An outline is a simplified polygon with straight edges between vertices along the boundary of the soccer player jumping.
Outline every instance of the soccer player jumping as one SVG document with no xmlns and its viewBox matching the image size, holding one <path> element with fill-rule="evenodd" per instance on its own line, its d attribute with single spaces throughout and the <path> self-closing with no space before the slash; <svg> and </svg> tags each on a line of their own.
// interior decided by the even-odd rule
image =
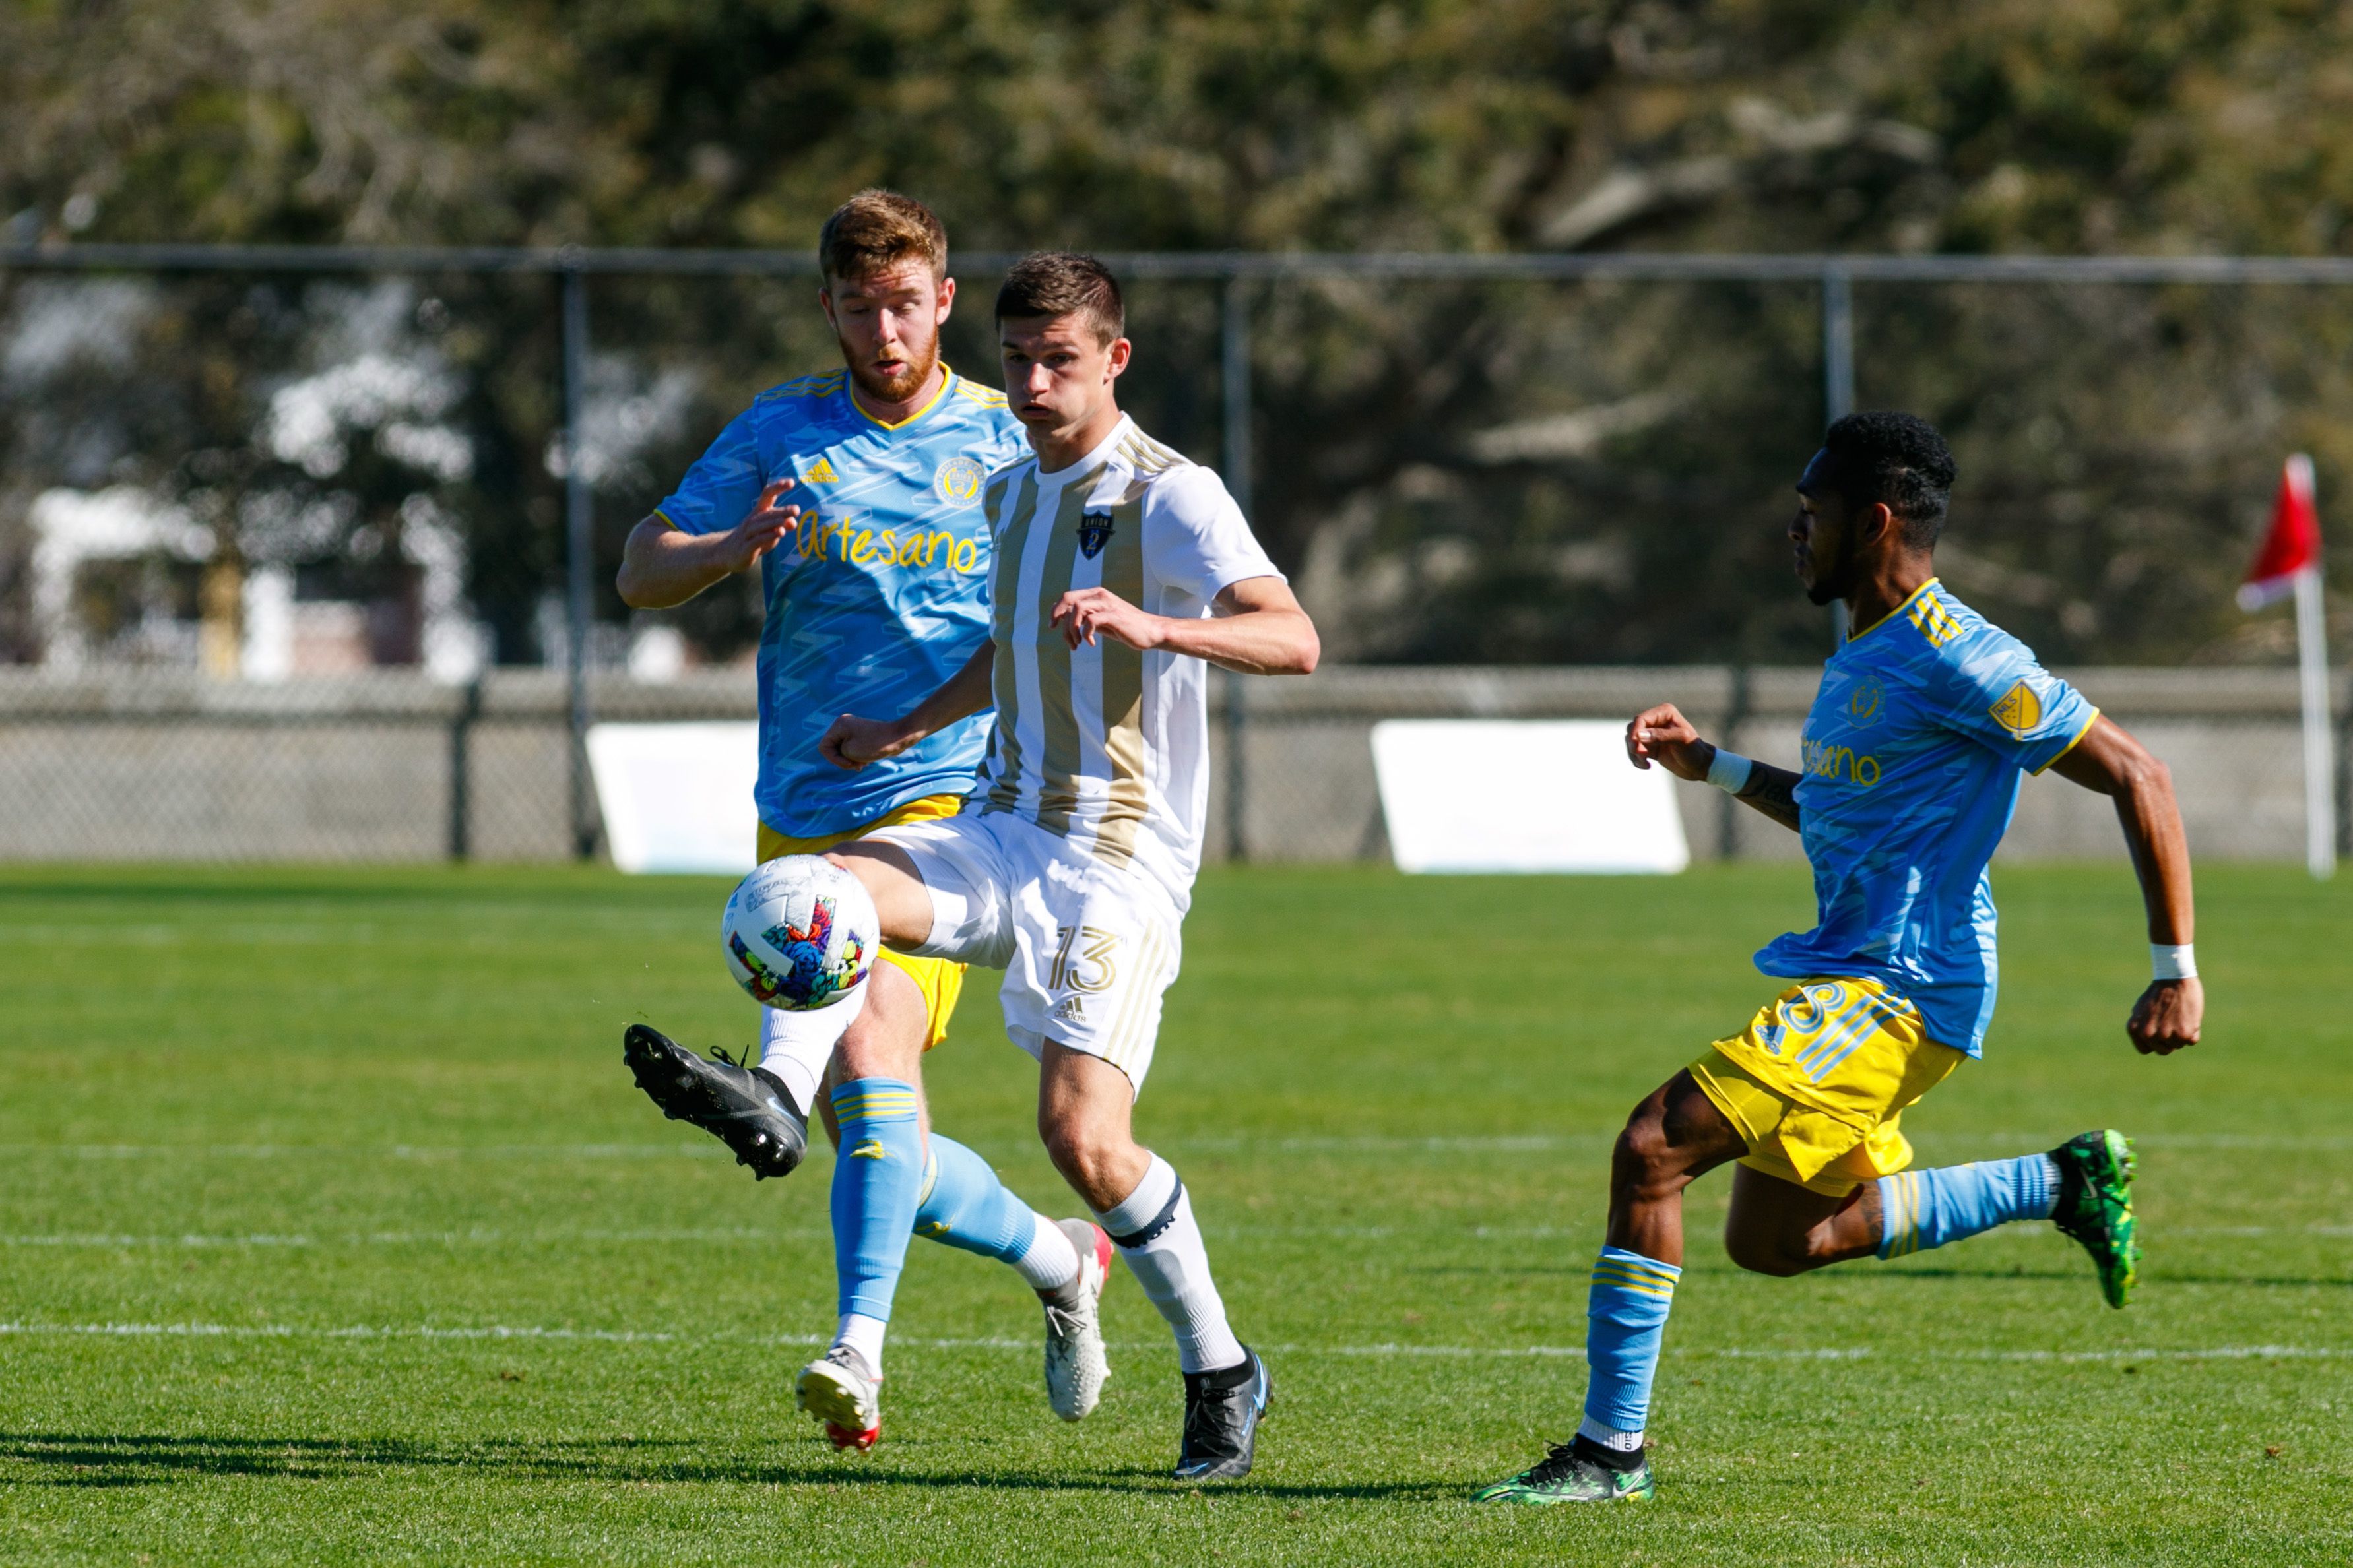
<svg viewBox="0 0 2353 1568">
<path fill-rule="evenodd" d="M 914 703 L 987 643 L 990 542 L 980 505 L 987 471 L 1024 456 L 1021 429 L 998 392 L 959 376 L 939 360 L 938 337 L 955 297 L 942 226 L 922 204 L 892 192 L 864 191 L 845 203 L 822 226 L 820 304 L 838 336 L 846 368 L 787 382 L 759 395 L 628 539 L 617 587 L 632 606 L 676 605 L 733 573 L 760 569 L 767 609 L 759 652 L 758 859 L 818 851 L 878 826 L 953 816 L 972 783 L 988 730 L 978 716 L 947 726 L 875 767 L 848 774 L 819 757 L 818 740 L 844 709 Z M 1086 1220 L 1050 1221 L 1013 1196 L 980 1156 L 925 1125 L 919 1062 L 944 1037 L 962 985 L 962 963 L 886 952 L 866 984 L 832 1006 L 801 1014 L 763 1008 L 760 1064 L 706 1059 L 641 1023 L 625 1032 L 625 1058 L 639 1087 L 666 1112 L 720 1136 L 758 1178 L 788 1174 L 801 1161 L 813 1101 L 846 1155 L 836 1163 L 832 1192 L 842 1351 L 801 1373 L 796 1396 L 840 1447 L 868 1447 L 877 1437 L 882 1339 L 911 1233 L 1008 1262 L 1044 1301 L 1046 1384 L 1056 1414 L 1075 1421 L 1093 1409 L 1107 1371 L 1095 1310 L 1109 1263 L 1109 1242 Z"/>
<path fill-rule="evenodd" d="M 1477 1500 L 1535 1504 L 1648 1500 L 1654 1487 L 1643 1439 L 1656 1362 L 1683 1257 L 1682 1191 L 1705 1171 L 1736 1161 L 1726 1251 L 1745 1269 L 1783 1277 L 1855 1258 L 1905 1257 L 2019 1220 L 2049 1219 L 2089 1251 L 2109 1306 L 2127 1303 L 2137 1260 L 2130 1143 L 2116 1131 L 2085 1131 L 2047 1153 L 1914 1172 L 1899 1115 L 1965 1059 L 1978 1057 L 1996 997 L 1995 911 L 1986 868 L 2013 812 L 2022 773 L 2050 770 L 2114 799 L 2145 897 L 2155 977 L 2133 1007 L 2126 1031 L 2142 1054 L 2165 1055 L 2199 1040 L 2204 999 L 2193 962 L 2190 861 L 2168 771 L 2126 733 L 1938 583 L 1931 562 L 1957 468 L 1938 432 L 1908 415 L 1869 412 L 1835 422 L 1798 484 L 1799 510 L 1788 529 L 1798 575 L 1816 605 L 1844 599 L 1857 631 L 1830 659 L 1802 733 L 1800 772 L 1755 763 L 1706 742 L 1671 704 L 1646 710 L 1627 728 L 1632 763 L 1712 784 L 1801 836 L 1819 898 L 1816 929 L 1778 938 L 1756 955 L 1760 971 L 1798 982 L 1639 1104 L 1614 1148 L 1608 1232 L 1589 1288 L 1586 1415 L 1575 1437 L 1525 1471 L 1480 1490 Z"/>
<path fill-rule="evenodd" d="M 1308 673 L 1318 659 L 1317 634 L 1217 476 L 1146 436 L 1119 409 L 1114 384 L 1130 359 L 1119 287 L 1106 268 L 1085 256 L 1029 256 L 1009 272 L 996 302 L 1008 402 L 1028 430 L 1033 458 L 991 477 L 985 503 L 995 541 L 991 636 L 955 675 L 900 717 L 839 719 L 823 744 L 844 768 L 871 768 L 993 701 L 997 718 L 981 783 L 961 816 L 883 828 L 830 854 L 872 893 L 885 943 L 897 951 L 1006 968 L 1001 995 L 1008 1035 L 1040 1063 L 1038 1126 L 1056 1166 L 1087 1204 L 1176 1337 L 1187 1402 L 1177 1479 L 1223 1480 L 1247 1474 L 1271 1385 L 1264 1366 L 1231 1330 L 1184 1185 L 1170 1164 L 1134 1140 L 1131 1109 L 1153 1058 L 1164 993 L 1179 971 L 1181 925 L 1201 852 L 1207 791 L 1207 665 L 1258 674 Z"/>
</svg>

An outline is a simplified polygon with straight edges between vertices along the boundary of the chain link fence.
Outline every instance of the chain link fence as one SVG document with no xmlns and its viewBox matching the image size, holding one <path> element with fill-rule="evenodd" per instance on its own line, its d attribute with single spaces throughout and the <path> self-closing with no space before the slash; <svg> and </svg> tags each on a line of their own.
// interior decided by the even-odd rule
<svg viewBox="0 0 2353 1568">
<path fill-rule="evenodd" d="M 2327 500 L 2353 471 L 2353 266 L 2335 261 L 1669 256 L 1119 256 L 1139 355 L 1122 394 L 1147 429 L 1222 470 L 1320 621 L 1332 671 L 1305 683 L 1219 682 L 1213 853 L 1324 858 L 1381 853 L 1359 709 L 1426 716 L 1502 710 L 1586 714 L 1622 682 L 1597 666 L 1748 668 L 1760 692 L 1831 646 L 1832 627 L 1790 589 L 1779 531 L 1791 480 L 1828 416 L 1853 405 L 1911 406 L 1946 427 L 1964 468 L 1943 566 L 1961 593 L 2060 664 L 2262 668 L 2288 657 L 2286 617 L 2241 618 L 2228 601 L 2285 451 L 2311 451 Z M 674 612 L 630 614 L 610 590 L 622 540 L 717 430 L 761 387 L 837 362 L 807 257 L 747 253 L 111 248 L 0 252 L 0 858 L 538 858 L 596 851 L 579 736 L 596 718 L 748 718 L 763 605 L 755 583 L 724 584 Z M 966 256 L 948 362 L 986 380 L 994 373 L 987 301 L 1008 257 Z"/>
</svg>

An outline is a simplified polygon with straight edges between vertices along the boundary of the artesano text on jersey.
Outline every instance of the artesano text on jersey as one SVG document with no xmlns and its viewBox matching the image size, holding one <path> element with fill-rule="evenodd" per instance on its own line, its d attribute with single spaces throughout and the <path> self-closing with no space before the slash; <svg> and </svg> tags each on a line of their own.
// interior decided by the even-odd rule
<svg viewBox="0 0 2353 1568">
<path fill-rule="evenodd" d="M 1204 618 L 1226 586 L 1253 577 L 1280 577 L 1218 476 L 1144 434 L 1125 416 L 1102 444 L 1069 468 L 1041 474 L 1034 456 L 991 479 L 986 506 L 997 548 L 990 586 L 997 724 L 982 783 L 984 811 L 1012 812 L 1086 847 L 1099 864 L 1140 868 L 1164 883 L 1184 909 L 1199 860 L 1207 797 L 1206 663 L 1167 651 L 1138 652 L 1107 636 L 1071 650 L 1050 616 L 1065 592 L 1100 586 L 1158 616 Z"/>
<path fill-rule="evenodd" d="M 2045 770 L 2089 731 L 2098 713 L 2076 690 L 2042 668 L 2024 644 L 1989 623 L 1933 580 L 1831 656 L 1802 733 L 1797 803 L 1818 899 L 1818 927 L 1778 938 L 1756 956 L 1765 973 L 1785 978 L 1875 977 L 1918 1005 L 1930 1038 L 1978 1056 L 1997 993 L 1996 913 L 1986 868 L 2012 816 L 2023 773 Z"/>
<path fill-rule="evenodd" d="M 987 744 L 985 714 L 947 728 L 898 756 L 850 773 L 822 760 L 817 744 L 834 718 L 844 711 L 891 718 L 910 710 L 964 665 L 987 634 L 990 538 L 981 502 L 987 474 L 1028 449 L 1001 395 L 948 372 L 935 400 L 899 425 L 881 425 L 857 405 L 839 370 L 774 387 L 728 426 L 657 511 L 681 531 L 700 534 L 732 529 L 751 512 L 766 484 L 782 477 L 798 480 L 786 500 L 804 508 L 800 524 L 762 563 L 766 613 L 758 659 L 761 763 L 755 795 L 762 820 L 788 837 L 816 837 L 856 827 L 923 795 L 965 793 Z"/>
</svg>

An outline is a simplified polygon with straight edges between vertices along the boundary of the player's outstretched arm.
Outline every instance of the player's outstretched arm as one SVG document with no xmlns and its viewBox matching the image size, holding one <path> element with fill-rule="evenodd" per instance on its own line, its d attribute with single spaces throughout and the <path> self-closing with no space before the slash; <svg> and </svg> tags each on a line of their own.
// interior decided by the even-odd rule
<svg viewBox="0 0 2353 1568">
<path fill-rule="evenodd" d="M 687 534 L 657 517 L 644 518 L 628 535 L 616 584 L 619 597 L 632 608 L 665 608 L 685 602 L 727 575 L 750 569 L 797 526 L 802 509 L 782 500 L 797 481 L 788 478 L 773 481 L 762 493 L 753 510 L 733 529 L 711 534 Z"/>
<path fill-rule="evenodd" d="M 991 705 L 994 643 L 985 640 L 959 670 L 906 716 L 897 720 L 873 720 L 848 714 L 839 716 L 819 742 L 820 753 L 830 763 L 848 771 L 856 771 L 873 761 L 896 755 L 952 723 Z"/>
<path fill-rule="evenodd" d="M 2125 730 L 2104 716 L 2052 768 L 2071 782 L 2113 797 L 2144 897 L 2152 948 L 2188 947 L 2195 939 L 2192 880 L 2186 835 L 2168 769 Z M 2141 1053 L 2163 1055 L 2198 1042 L 2202 1026 L 2203 985 L 2194 974 L 2179 978 L 2158 978 L 2140 994 L 2128 1021 L 2127 1033 Z"/>
<path fill-rule="evenodd" d="M 1715 772 L 1719 748 L 1699 737 L 1696 728 L 1672 704 L 1660 704 L 1644 711 L 1629 723 L 1626 741 L 1630 759 L 1638 769 L 1647 770 L 1655 763 L 1675 776 L 1691 782 L 1717 783 Z M 1737 799 L 1774 821 L 1795 831 L 1800 827 L 1800 813 L 1794 793 L 1799 778 L 1796 773 L 1750 759 L 1740 759 L 1748 768 L 1745 777 L 1732 792 Z"/>
<path fill-rule="evenodd" d="M 1049 616 L 1072 649 L 1105 636 L 1140 651 L 1163 650 L 1195 657 L 1243 674 L 1312 674 L 1320 659 L 1320 638 L 1312 621 L 1280 577 L 1261 576 L 1233 583 L 1218 593 L 1211 619 L 1155 616 L 1103 588 L 1068 591 L 1054 605 Z"/>
</svg>

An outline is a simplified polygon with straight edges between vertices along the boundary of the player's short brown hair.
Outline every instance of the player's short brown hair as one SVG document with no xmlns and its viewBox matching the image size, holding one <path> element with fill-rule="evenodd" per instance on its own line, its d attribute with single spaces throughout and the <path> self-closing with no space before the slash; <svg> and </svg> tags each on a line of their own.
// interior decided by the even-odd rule
<svg viewBox="0 0 2353 1568">
<path fill-rule="evenodd" d="M 1092 256 L 1061 252 L 1036 252 L 1023 258 L 1008 273 L 996 300 L 995 315 L 997 320 L 1084 315 L 1103 343 L 1108 344 L 1124 333 L 1124 300 L 1118 282 L 1107 267 Z"/>
<path fill-rule="evenodd" d="M 936 279 L 945 276 L 947 246 L 944 226 L 927 207 L 911 197 L 881 188 L 869 188 L 851 196 L 830 215 L 819 233 L 818 257 L 827 281 L 861 279 L 912 258 L 924 259 Z"/>
</svg>

